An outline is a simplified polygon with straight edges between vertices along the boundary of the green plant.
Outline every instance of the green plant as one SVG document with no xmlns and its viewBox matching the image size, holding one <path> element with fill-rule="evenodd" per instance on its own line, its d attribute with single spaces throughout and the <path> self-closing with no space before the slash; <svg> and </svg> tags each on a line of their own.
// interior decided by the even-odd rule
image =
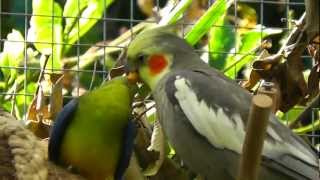
<svg viewBox="0 0 320 180">
<path fill-rule="evenodd" d="M 36 82 L 40 73 L 38 69 L 46 69 L 45 73 L 52 73 L 61 74 L 63 67 L 63 58 L 70 48 L 75 43 L 90 30 L 103 15 L 104 10 L 109 7 L 113 0 L 67 0 L 63 9 L 58 3 L 53 0 L 33 0 L 32 5 L 32 16 L 30 20 L 30 27 L 27 34 L 27 40 L 25 40 L 22 34 L 18 31 L 13 29 L 11 33 L 7 35 L 7 40 L 4 44 L 3 51 L 0 58 L 0 90 L 5 93 L 0 98 L 1 106 L 15 114 L 20 120 L 25 114 L 26 108 L 31 102 L 30 98 L 37 90 Z M 26 99 L 19 96 L 26 96 Z M 21 94 L 16 97 L 16 93 Z"/>
</svg>

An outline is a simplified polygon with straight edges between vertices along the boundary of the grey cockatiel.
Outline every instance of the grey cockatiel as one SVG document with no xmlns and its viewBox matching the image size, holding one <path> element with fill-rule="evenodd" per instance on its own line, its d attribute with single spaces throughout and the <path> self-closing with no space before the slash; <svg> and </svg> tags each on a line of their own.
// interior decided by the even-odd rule
<svg viewBox="0 0 320 180">
<path fill-rule="evenodd" d="M 134 73 L 138 73 L 139 78 L 151 88 L 160 122 L 170 143 L 175 148 L 176 152 L 193 171 L 200 174 L 210 180 L 230 180 L 236 178 L 239 160 L 245 135 L 245 128 L 251 100 L 251 95 L 221 73 L 205 64 L 188 44 L 182 39 L 161 28 L 146 31 L 136 37 L 129 46 L 127 51 L 129 78 L 135 77 Z M 316 152 L 309 145 L 283 125 L 272 115 L 270 119 L 270 124 L 267 130 L 267 136 L 265 140 L 259 180 L 289 180 L 319 179 L 318 158 Z"/>
</svg>

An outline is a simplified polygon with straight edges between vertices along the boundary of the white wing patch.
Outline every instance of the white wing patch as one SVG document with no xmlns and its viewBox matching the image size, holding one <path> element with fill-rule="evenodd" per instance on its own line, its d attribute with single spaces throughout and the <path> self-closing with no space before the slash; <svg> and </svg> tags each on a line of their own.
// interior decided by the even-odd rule
<svg viewBox="0 0 320 180">
<path fill-rule="evenodd" d="M 226 115 L 222 108 L 219 108 L 216 112 L 208 106 L 203 100 L 199 102 L 199 101 L 196 95 L 187 84 L 186 80 L 178 76 L 174 83 L 177 90 L 175 94 L 180 106 L 190 122 L 193 126 L 202 136 L 206 137 L 209 142 L 213 145 L 218 148 L 226 148 L 240 153 L 242 148 L 242 144 L 245 135 L 244 130 L 244 126 L 242 121 L 240 115 L 233 115 L 232 119 L 233 118 L 236 124 L 229 120 L 229 116 Z"/>
<path fill-rule="evenodd" d="M 209 107 L 204 100 L 199 101 L 194 91 L 188 86 L 191 85 L 189 81 L 177 75 L 174 84 L 176 89 L 175 96 L 181 108 L 192 125 L 196 130 L 199 133 L 203 136 L 216 148 L 225 148 L 241 154 L 242 149 L 242 145 L 245 138 L 245 128 L 242 120 L 240 114 L 226 114 L 222 107 L 217 109 L 216 111 Z M 263 153 L 264 155 L 276 157 L 277 154 L 288 153 L 309 163 L 316 166 L 317 162 L 313 155 L 305 147 L 295 147 L 292 145 L 283 141 L 281 137 L 269 126 L 266 132 L 277 141 L 275 144 L 265 140 Z M 233 121 L 230 120 L 230 116 L 231 118 Z"/>
</svg>

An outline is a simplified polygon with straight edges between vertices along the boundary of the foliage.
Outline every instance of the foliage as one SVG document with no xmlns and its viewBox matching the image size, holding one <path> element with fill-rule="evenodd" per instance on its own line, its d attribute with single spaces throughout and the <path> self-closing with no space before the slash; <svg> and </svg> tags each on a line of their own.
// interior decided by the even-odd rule
<svg viewBox="0 0 320 180">
<path fill-rule="evenodd" d="M 192 2 L 192 0 L 183 0 L 177 4 L 173 10 L 167 15 L 162 18 L 159 22 L 158 24 L 161 26 L 162 25 L 167 25 L 174 24 L 181 18 L 183 14 L 191 4 Z"/>
<path fill-rule="evenodd" d="M 224 60 L 225 64 L 223 68 L 225 75 L 231 78 L 236 78 L 237 75 L 241 68 L 246 65 L 250 62 L 254 60 L 255 56 L 255 52 L 254 54 L 255 49 L 259 48 L 264 38 L 273 34 L 277 34 L 282 32 L 279 30 L 268 28 L 259 28 L 259 26 L 258 25 L 255 29 L 251 30 L 248 31 L 242 34 L 237 34 L 236 37 L 236 41 L 237 39 L 235 46 L 230 50 L 226 59 Z"/>
<path fill-rule="evenodd" d="M 21 93 L 29 98 L 38 88 L 34 85 L 38 79 L 33 75 L 39 75 L 39 71 L 32 72 L 28 68 L 42 69 L 45 68 L 47 73 L 61 73 L 63 66 L 62 59 L 72 45 L 88 32 L 103 15 L 104 10 L 109 7 L 113 0 L 84 0 L 79 2 L 78 0 L 67 0 L 63 9 L 58 3 L 53 0 L 32 0 L 32 16 L 30 20 L 30 27 L 27 34 L 27 41 L 30 43 L 26 43 L 23 35 L 18 31 L 13 29 L 11 33 L 7 35 L 7 40 L 4 44 L 4 48 L 0 60 L 1 73 L 0 80 L 0 87 L 1 91 L 5 92 L 6 96 L 1 96 L 0 101 L 3 107 L 8 111 L 14 112 L 19 119 L 25 115 L 26 107 L 22 107 L 21 104 L 30 105 L 30 100 L 26 101 L 22 98 L 9 94 L 16 93 Z M 27 66 L 27 70 L 21 71 L 22 68 Z M 65 18 L 67 23 L 62 23 Z M 28 49 L 27 53 L 24 49 Z M 80 15 L 80 20 L 77 19 Z"/>
<path fill-rule="evenodd" d="M 187 34 L 185 37 L 186 41 L 190 44 L 193 45 L 197 43 L 203 36 L 203 35 L 207 33 L 214 23 L 216 22 L 221 18 L 223 18 L 223 16 L 226 12 L 228 8 L 231 4 L 231 1 L 226 2 L 226 0 L 219 0 L 215 2 L 197 22 Z"/>
</svg>

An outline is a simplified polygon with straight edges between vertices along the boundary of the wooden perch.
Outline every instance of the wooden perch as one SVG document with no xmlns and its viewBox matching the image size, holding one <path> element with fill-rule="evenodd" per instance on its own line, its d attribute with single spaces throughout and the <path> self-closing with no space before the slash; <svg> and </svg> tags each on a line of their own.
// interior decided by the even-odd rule
<svg viewBox="0 0 320 180">
<path fill-rule="evenodd" d="M 238 176 L 238 180 L 257 180 L 258 178 L 262 150 L 263 148 L 264 139 L 272 106 L 272 100 L 269 96 L 262 94 L 257 95 L 253 96 L 252 103 L 249 114 L 249 118 L 247 123 L 245 140 L 243 146 L 242 155 L 240 159 L 240 164 Z"/>
<path fill-rule="evenodd" d="M 264 94 L 270 97 L 271 98 L 273 103 L 272 104 L 272 111 L 274 114 L 278 110 L 279 104 L 280 95 L 279 92 L 275 86 L 276 85 L 272 82 L 266 82 L 266 80 L 258 90 L 258 94 Z"/>
<path fill-rule="evenodd" d="M 79 180 L 83 178 L 73 174 L 47 161 L 47 141 L 42 141 L 36 137 L 29 131 L 25 128 L 21 121 L 17 120 L 8 113 L 3 111 L 0 107 L 0 175 L 1 179 L 6 179 L 31 180 L 35 179 L 42 180 L 66 179 L 73 180 Z"/>
</svg>

